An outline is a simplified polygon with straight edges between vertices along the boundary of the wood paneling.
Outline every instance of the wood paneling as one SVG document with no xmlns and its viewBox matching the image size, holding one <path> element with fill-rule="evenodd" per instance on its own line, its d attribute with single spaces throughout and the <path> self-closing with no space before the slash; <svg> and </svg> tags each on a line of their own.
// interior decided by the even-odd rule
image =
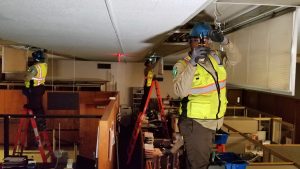
<svg viewBox="0 0 300 169">
<path fill-rule="evenodd" d="M 238 89 L 231 89 L 227 90 L 227 95 L 228 105 L 231 106 L 235 106 L 242 105 L 243 101 L 243 91 Z"/>
<path fill-rule="evenodd" d="M 80 142 L 79 149 L 80 155 L 89 158 L 94 159 L 94 156 L 96 152 L 96 151 L 97 131 L 100 119 L 80 119 L 80 126 L 79 137 L 80 135 L 79 142 Z M 80 104 L 80 115 L 102 115 L 105 109 L 95 107 L 98 105 L 94 104 Z"/>
<path fill-rule="evenodd" d="M 54 129 L 58 130 L 59 129 L 59 125 L 60 123 L 61 134 L 60 138 L 61 140 L 61 144 L 64 145 L 64 144 L 73 145 L 73 143 L 79 144 L 79 133 L 78 135 L 79 129 L 79 119 L 71 118 L 72 119 L 62 118 L 60 119 L 56 118 L 52 118 L 47 120 L 47 129 Z M 78 111 L 66 110 L 48 110 L 47 113 L 47 115 L 77 115 L 79 114 Z M 58 131 L 56 131 L 55 137 L 57 141 L 59 137 L 58 135 Z M 48 132 L 51 133 L 53 132 Z"/>
<path fill-rule="evenodd" d="M 21 114 L 23 109 L 23 105 L 27 102 L 26 97 L 22 94 L 22 90 L 0 90 L 0 114 Z M 47 129 L 58 129 L 58 125 L 60 122 L 62 131 L 61 132 L 61 137 L 62 143 L 79 143 L 79 119 L 67 119 L 47 119 Z M 108 101 L 108 97 L 112 96 L 113 92 L 103 92 L 103 96 L 101 91 L 79 91 L 79 103 L 88 103 L 93 104 L 97 103 L 97 99 L 105 98 L 105 96 Z M 79 115 L 79 110 L 48 110 L 47 103 L 47 90 L 43 97 L 43 104 L 46 114 L 51 115 L 70 115 L 68 114 L 75 115 Z M 10 120 L 10 144 L 13 145 L 14 143 L 14 139 L 15 133 L 17 130 L 18 119 Z M 0 144 L 3 144 L 3 130 L 0 130 Z M 0 120 L 0 126 L 3 126 L 3 122 Z M 56 137 L 58 137 L 57 132 L 56 133 Z M 102 101 L 98 103 L 104 103 Z M 73 131 L 66 131 L 71 130 Z"/>
<path fill-rule="evenodd" d="M 246 105 L 253 108 L 256 108 L 258 104 L 258 94 L 255 92 L 247 91 L 246 93 L 245 91 L 243 97 L 244 101 L 244 105 Z"/>
<path fill-rule="evenodd" d="M 4 90 L 0 90 L 0 103 L 3 103 L 1 104 L 0 105 L 0 114 L 5 114 L 5 104 L 4 106 L 5 95 Z"/>
<path fill-rule="evenodd" d="M 98 146 L 98 156 L 99 154 L 98 161 L 98 169 L 103 169 L 101 168 L 110 169 L 116 168 L 116 139 L 117 135 L 116 130 L 116 118 L 117 114 L 119 111 L 119 103 L 120 105 L 119 98 L 119 94 L 114 94 L 115 100 L 111 100 L 106 109 L 100 121 L 99 125 L 100 133 L 99 131 L 98 141 L 99 139 Z"/>
<path fill-rule="evenodd" d="M 258 109 L 264 112 L 271 113 L 272 111 L 272 114 L 276 115 L 278 110 L 276 104 L 277 100 L 275 96 L 274 98 L 274 95 L 271 95 L 259 93 L 258 98 L 257 106 L 261 109 Z"/>
<path fill-rule="evenodd" d="M 21 114 L 23 107 L 23 106 L 27 101 L 25 96 L 23 95 L 21 90 L 0 90 L 0 113 L 3 114 Z"/>
<path fill-rule="evenodd" d="M 26 97 L 22 94 L 21 90 L 0 90 L 0 114 L 21 114 L 22 112 L 23 106 L 26 102 Z M 10 119 L 9 128 L 9 136 L 10 144 L 12 144 L 14 143 L 14 139 L 17 131 L 18 123 L 18 119 Z M 3 136 L 3 127 L 2 127 L 1 126 L 0 134 L 0 144 L 3 144 L 4 139 Z M 0 119 L 0 124 L 3 126 L 3 120 L 4 119 Z"/>
</svg>

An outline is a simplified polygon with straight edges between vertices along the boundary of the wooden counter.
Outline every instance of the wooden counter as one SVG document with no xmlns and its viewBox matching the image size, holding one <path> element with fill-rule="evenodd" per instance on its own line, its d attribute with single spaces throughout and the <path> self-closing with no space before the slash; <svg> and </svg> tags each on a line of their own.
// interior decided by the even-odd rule
<svg viewBox="0 0 300 169">
<path fill-rule="evenodd" d="M 296 166 L 300 168 L 300 144 L 271 144 L 269 145 L 265 145 L 266 147 L 275 152 L 281 156 L 285 158 L 290 161 L 295 163 L 295 167 Z M 276 158 L 272 156 L 268 157 L 272 159 L 272 160 L 276 160 Z M 269 152 L 264 152 L 264 154 L 267 154 Z"/>
</svg>

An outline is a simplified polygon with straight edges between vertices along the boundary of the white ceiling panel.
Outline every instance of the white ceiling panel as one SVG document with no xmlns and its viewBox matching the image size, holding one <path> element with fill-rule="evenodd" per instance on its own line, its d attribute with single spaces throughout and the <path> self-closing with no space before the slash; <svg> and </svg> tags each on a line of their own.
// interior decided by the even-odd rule
<svg viewBox="0 0 300 169">
<path fill-rule="evenodd" d="M 114 61 L 118 60 L 112 55 L 118 53 L 124 53 L 128 54 L 128 60 L 138 61 L 143 59 L 146 53 L 151 51 L 152 47 L 162 40 L 161 38 L 152 39 L 185 23 L 192 17 L 205 8 L 213 0 L 198 1 L 200 0 L 179 0 L 175 1 L 171 0 L 149 0 L 145 1 L 135 0 L 91 0 L 87 1 L 77 0 L 45 0 L 41 1 L 31 0 L 22 1 L 18 0 L 0 0 L 0 39 L 13 41 L 23 44 L 39 47 L 62 54 L 90 60 L 107 60 Z"/>
<path fill-rule="evenodd" d="M 0 20 L 1 24 L 0 31 L 0 38 L 48 49 L 57 52 L 84 57 L 94 57 L 102 55 L 102 51 L 111 52 L 118 50 L 118 46 L 116 46 L 117 40 L 115 36 L 114 31 L 110 22 L 104 1 L 91 0 L 87 3 L 79 0 L 55 1 L 38 1 L 32 0 L 24 1 L 11 0 L 7 1 L 1 1 Z"/>
</svg>

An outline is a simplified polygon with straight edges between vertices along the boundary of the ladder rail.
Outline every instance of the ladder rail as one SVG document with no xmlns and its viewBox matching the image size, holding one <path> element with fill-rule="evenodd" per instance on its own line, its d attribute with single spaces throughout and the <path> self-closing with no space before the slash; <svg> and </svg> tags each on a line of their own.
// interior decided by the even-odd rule
<svg viewBox="0 0 300 169">
<path fill-rule="evenodd" d="M 169 138 L 167 124 L 164 112 L 164 108 L 161 95 L 160 93 L 160 89 L 159 84 L 157 80 L 153 80 L 151 84 L 151 85 L 146 101 L 142 112 L 139 112 L 139 113 L 131 139 L 129 145 L 127 153 L 128 155 L 127 161 L 127 165 L 129 165 L 131 161 L 132 157 L 135 147 L 137 138 L 139 133 L 141 129 L 142 121 L 144 119 L 148 105 L 149 104 L 153 88 L 157 89 L 156 90 L 157 99 L 160 111 L 161 119 L 163 122 L 165 133 Z"/>
<path fill-rule="evenodd" d="M 36 122 L 35 117 L 33 117 L 28 120 L 25 118 L 21 118 L 20 120 L 19 127 L 17 131 L 17 134 L 15 139 L 15 143 L 13 151 L 13 155 L 19 154 L 17 155 L 22 156 L 24 147 L 25 145 L 25 140 L 27 140 L 27 137 L 28 127 L 30 123 L 34 132 L 35 139 L 38 144 L 38 147 L 43 163 L 47 163 L 47 160 L 49 156 L 51 156 L 51 160 L 54 160 L 55 158 L 47 132 L 45 131 L 39 133 Z M 24 109 L 23 113 L 29 115 L 33 115 L 33 114 L 32 110 L 28 109 Z M 45 153 L 45 149 L 44 147 L 46 144 L 46 147 L 48 151 L 47 156 Z M 45 143 L 45 145 L 42 142 L 42 136 Z"/>
<path fill-rule="evenodd" d="M 19 153 L 20 157 L 23 153 L 23 149 L 24 149 L 25 142 L 27 138 L 28 125 L 29 121 L 25 118 L 21 118 L 20 121 L 19 126 L 17 132 L 17 136 L 16 134 L 14 145 L 15 145 L 13 149 L 13 154 Z M 27 114 L 27 112 L 24 108 L 23 113 L 23 114 Z"/>
<path fill-rule="evenodd" d="M 145 105 L 143 109 L 143 112 L 140 112 L 138 116 L 138 118 L 136 122 L 132 137 L 129 144 L 128 151 L 127 150 L 128 154 L 127 165 L 129 165 L 131 161 L 132 155 L 134 151 L 136 143 L 137 138 L 141 128 L 142 123 L 142 119 L 143 120 L 146 113 L 146 112 L 150 99 L 153 88 L 153 81 L 152 83 L 146 100 Z"/>
<path fill-rule="evenodd" d="M 159 106 L 161 119 L 163 123 L 164 127 L 164 131 L 167 136 L 170 137 L 169 133 L 168 132 L 167 122 L 165 114 L 164 107 L 162 100 L 162 97 L 161 97 L 159 84 L 157 80 L 155 80 L 156 93 L 158 102 L 160 104 L 158 104 Z"/>
<path fill-rule="evenodd" d="M 24 139 L 18 139 L 23 137 L 21 137 L 22 131 L 22 130 L 24 122 L 25 119 L 21 118 L 23 119 L 20 119 L 19 128 L 18 126 L 17 134 L 15 138 L 15 142 L 14 142 L 15 144 L 13 145 L 15 145 L 13 149 L 13 154 L 14 154 L 19 150 L 20 152 L 21 141 Z"/>
</svg>

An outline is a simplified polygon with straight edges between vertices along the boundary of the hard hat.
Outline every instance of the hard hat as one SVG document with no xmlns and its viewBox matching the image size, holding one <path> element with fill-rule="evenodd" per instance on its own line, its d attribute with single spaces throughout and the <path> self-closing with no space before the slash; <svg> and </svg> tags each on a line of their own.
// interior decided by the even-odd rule
<svg viewBox="0 0 300 169">
<path fill-rule="evenodd" d="M 38 61 L 44 60 L 45 59 L 44 54 L 41 50 L 39 50 L 34 52 L 33 51 L 32 56 L 33 60 Z"/>
<path fill-rule="evenodd" d="M 195 24 L 192 29 L 190 35 L 190 37 L 196 37 L 201 38 L 208 37 L 210 32 L 212 29 L 212 28 L 208 23 L 202 22 L 198 22 L 200 23 Z"/>
</svg>

